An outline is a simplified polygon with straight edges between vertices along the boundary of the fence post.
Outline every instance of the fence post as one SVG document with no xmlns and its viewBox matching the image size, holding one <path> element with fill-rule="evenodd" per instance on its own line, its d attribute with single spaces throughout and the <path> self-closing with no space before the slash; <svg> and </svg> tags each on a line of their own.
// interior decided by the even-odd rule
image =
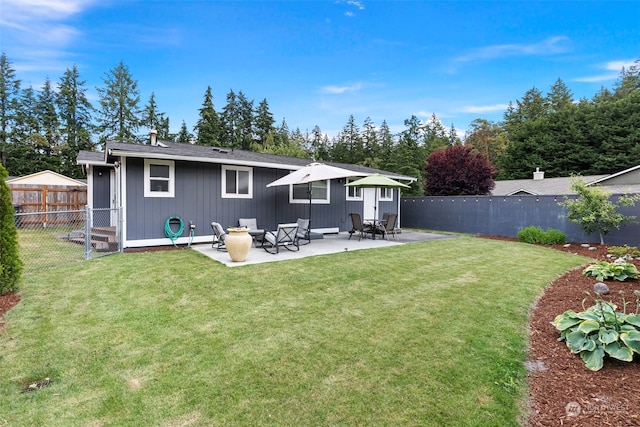
<svg viewBox="0 0 640 427">
<path fill-rule="evenodd" d="M 118 216 L 118 229 L 117 229 L 119 245 L 119 250 L 120 252 L 124 252 L 123 243 L 123 232 L 124 222 L 123 213 L 123 209 L 124 208 L 121 207 L 117 208 Z"/>
<path fill-rule="evenodd" d="M 88 205 L 85 208 L 85 260 L 91 259 L 91 211 Z"/>
</svg>

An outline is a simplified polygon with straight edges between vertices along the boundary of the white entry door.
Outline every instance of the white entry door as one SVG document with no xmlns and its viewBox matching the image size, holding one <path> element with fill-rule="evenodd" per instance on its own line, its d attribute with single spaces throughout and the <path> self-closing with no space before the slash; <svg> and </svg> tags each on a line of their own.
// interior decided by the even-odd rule
<svg viewBox="0 0 640 427">
<path fill-rule="evenodd" d="M 376 194 L 377 188 L 363 188 L 363 220 L 377 219 L 377 211 L 376 200 L 377 202 Z"/>
</svg>

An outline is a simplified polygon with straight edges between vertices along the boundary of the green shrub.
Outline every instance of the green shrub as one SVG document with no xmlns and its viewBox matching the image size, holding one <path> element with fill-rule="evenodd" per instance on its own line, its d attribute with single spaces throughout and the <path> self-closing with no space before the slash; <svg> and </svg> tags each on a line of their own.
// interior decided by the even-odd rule
<svg viewBox="0 0 640 427">
<path fill-rule="evenodd" d="M 636 313 L 626 314 L 626 303 L 624 303 L 625 312 L 616 312 L 617 306 L 611 302 L 607 302 L 598 297 L 595 305 L 579 313 L 569 310 L 557 316 L 552 323 L 561 333 L 559 341 L 565 340 L 567 346 L 573 354 L 579 354 L 588 369 L 595 371 L 602 369 L 605 354 L 616 359 L 629 362 L 633 360 L 634 353 L 640 353 L 640 314 L 638 316 L 639 294 L 636 290 Z"/>
<path fill-rule="evenodd" d="M 635 258 L 640 257 L 640 249 L 632 246 L 625 245 L 623 246 L 613 246 L 609 247 L 609 253 L 617 258 L 625 258 L 630 257 Z"/>
<path fill-rule="evenodd" d="M 533 244 L 543 244 L 547 245 L 562 244 L 566 243 L 566 235 L 561 231 L 553 229 L 549 229 L 545 231 L 539 227 L 531 226 L 519 230 L 517 237 L 518 241 Z"/>
<path fill-rule="evenodd" d="M 611 279 L 622 281 L 626 280 L 627 278 L 634 279 L 638 278 L 638 271 L 635 265 L 627 262 L 624 259 L 620 258 L 613 262 L 600 261 L 589 266 L 583 270 L 583 275 L 596 277 L 596 280 L 601 281 Z"/>
<path fill-rule="evenodd" d="M 16 289 L 22 273 L 23 264 L 19 256 L 17 236 L 17 231 L 15 225 L 15 214 L 11 198 L 11 191 L 5 181 L 8 176 L 6 169 L 0 163 L 0 295 Z"/>
<path fill-rule="evenodd" d="M 519 231 L 517 237 L 518 241 L 533 244 L 537 244 L 541 243 L 544 238 L 545 233 L 541 228 L 533 226 L 528 227 L 524 228 Z"/>
<path fill-rule="evenodd" d="M 561 244 L 565 244 L 567 240 L 565 233 L 559 230 L 553 229 L 549 229 L 545 231 L 544 240 L 543 244 L 552 245 Z"/>
</svg>

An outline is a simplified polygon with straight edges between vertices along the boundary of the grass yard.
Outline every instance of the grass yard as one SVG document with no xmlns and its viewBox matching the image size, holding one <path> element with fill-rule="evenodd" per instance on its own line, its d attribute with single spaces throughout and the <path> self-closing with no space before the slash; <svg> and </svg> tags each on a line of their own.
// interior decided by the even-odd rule
<svg viewBox="0 0 640 427">
<path fill-rule="evenodd" d="M 584 263 L 587 259 L 527 244 L 463 237 L 452 239 L 307 258 L 300 260 L 227 268 L 191 250 L 119 254 L 27 276 L 21 288 L 22 302 L 7 314 L 0 342 L 0 425 L 22 426 L 133 425 L 173 426 L 250 425 L 326 425 L 515 426 L 522 420 L 525 397 L 527 326 L 528 309 L 544 287 L 564 271 Z M 31 392 L 21 392 L 22 388 L 48 378 L 51 384 Z"/>
</svg>

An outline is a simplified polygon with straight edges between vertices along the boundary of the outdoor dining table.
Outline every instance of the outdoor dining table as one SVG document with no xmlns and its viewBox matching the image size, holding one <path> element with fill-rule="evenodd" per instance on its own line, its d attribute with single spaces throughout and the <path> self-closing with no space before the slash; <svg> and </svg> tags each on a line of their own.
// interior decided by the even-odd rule
<svg viewBox="0 0 640 427">
<path fill-rule="evenodd" d="M 363 221 L 363 225 L 372 225 L 372 239 L 375 240 L 375 236 L 377 232 L 377 226 L 382 225 L 383 225 L 384 221 L 380 220 L 372 219 L 366 219 Z"/>
</svg>

